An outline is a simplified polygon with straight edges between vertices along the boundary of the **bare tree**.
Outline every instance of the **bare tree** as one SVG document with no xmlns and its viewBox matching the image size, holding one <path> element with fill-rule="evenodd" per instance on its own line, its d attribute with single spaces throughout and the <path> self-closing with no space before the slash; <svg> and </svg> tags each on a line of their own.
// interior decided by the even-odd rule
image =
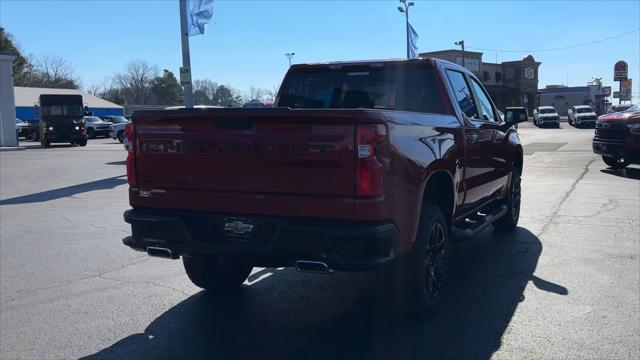
<svg viewBox="0 0 640 360">
<path fill-rule="evenodd" d="M 267 90 L 263 89 L 263 88 L 251 86 L 248 90 L 249 91 L 245 92 L 244 97 L 245 101 L 253 101 L 257 100 L 259 101 L 263 101 L 267 95 Z"/>
<path fill-rule="evenodd" d="M 75 89 L 79 88 L 80 82 L 73 72 L 71 63 L 63 58 L 49 55 L 45 55 L 32 60 L 33 68 L 29 84 L 33 87 L 66 88 L 70 88 Z"/>
<path fill-rule="evenodd" d="M 158 67 L 143 60 L 131 60 L 125 67 L 125 71 L 114 76 L 114 85 L 119 89 L 126 104 L 144 105 L 152 102 L 153 95 L 151 89 L 152 81 L 159 73 Z"/>
<path fill-rule="evenodd" d="M 266 100 L 271 101 L 275 101 L 279 91 L 279 87 L 278 85 L 274 85 L 271 89 L 266 89 L 265 92 L 265 96 Z"/>
</svg>

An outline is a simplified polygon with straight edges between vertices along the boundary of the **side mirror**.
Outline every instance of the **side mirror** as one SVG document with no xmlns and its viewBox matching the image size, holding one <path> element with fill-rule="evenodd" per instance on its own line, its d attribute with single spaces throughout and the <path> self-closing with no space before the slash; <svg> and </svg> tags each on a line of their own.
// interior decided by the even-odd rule
<svg viewBox="0 0 640 360">
<path fill-rule="evenodd" d="M 513 125 L 521 122 L 525 122 L 529 121 L 529 117 L 527 109 L 507 109 L 505 113 L 505 123 L 509 125 Z"/>
</svg>

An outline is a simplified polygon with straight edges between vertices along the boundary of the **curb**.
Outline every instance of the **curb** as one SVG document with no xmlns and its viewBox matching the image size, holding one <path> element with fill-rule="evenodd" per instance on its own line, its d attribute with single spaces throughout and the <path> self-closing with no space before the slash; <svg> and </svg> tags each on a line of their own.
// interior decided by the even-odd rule
<svg viewBox="0 0 640 360">
<path fill-rule="evenodd" d="M 19 151 L 26 150 L 26 147 L 23 147 L 19 146 L 17 147 L 0 147 L 0 151 L 4 152 L 7 151 L 7 152 L 12 151 Z"/>
</svg>

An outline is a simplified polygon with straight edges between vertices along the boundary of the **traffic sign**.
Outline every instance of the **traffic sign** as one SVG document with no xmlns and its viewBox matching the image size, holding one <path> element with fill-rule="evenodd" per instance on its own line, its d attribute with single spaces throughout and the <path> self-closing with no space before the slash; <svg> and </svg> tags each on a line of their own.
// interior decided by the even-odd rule
<svg viewBox="0 0 640 360">
<path fill-rule="evenodd" d="M 180 84 L 183 86 L 187 86 L 191 85 L 191 75 L 190 68 L 186 67 L 180 67 Z"/>
</svg>

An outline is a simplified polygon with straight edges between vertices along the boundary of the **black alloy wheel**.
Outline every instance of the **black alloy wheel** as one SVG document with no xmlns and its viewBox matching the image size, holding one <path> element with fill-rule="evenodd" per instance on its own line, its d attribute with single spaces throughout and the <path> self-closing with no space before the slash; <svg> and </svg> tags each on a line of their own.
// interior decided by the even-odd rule
<svg viewBox="0 0 640 360">
<path fill-rule="evenodd" d="M 441 223 L 435 222 L 432 225 L 427 241 L 424 263 L 425 269 L 425 286 L 428 298 L 436 298 L 441 292 L 445 280 L 446 262 L 446 240 L 445 231 Z"/>
</svg>

